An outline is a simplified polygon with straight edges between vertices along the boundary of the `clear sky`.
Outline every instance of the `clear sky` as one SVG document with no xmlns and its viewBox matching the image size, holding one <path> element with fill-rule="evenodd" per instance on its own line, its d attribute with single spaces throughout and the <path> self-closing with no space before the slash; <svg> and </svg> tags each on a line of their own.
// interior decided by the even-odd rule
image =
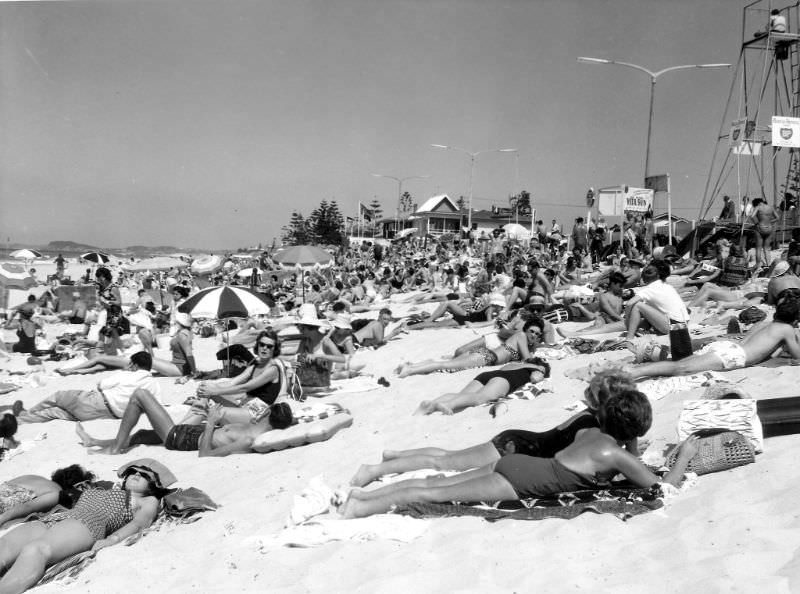
<svg viewBox="0 0 800 594">
<path fill-rule="evenodd" d="M 541 218 L 569 220 L 583 213 L 586 188 L 642 183 L 649 86 L 647 76 L 624 67 L 578 64 L 578 55 L 634 62 L 653 70 L 679 64 L 737 62 L 741 31 L 741 3 L 729 0 L 300 0 L 154 1 L 0 3 L 0 238 L 21 244 L 71 239 L 107 247 L 141 244 L 219 249 L 272 241 L 295 208 L 306 215 L 323 199 L 336 199 L 346 215 L 377 197 L 386 213 L 396 208 L 397 183 L 369 176 L 371 172 L 396 176 L 431 175 L 405 184 L 418 203 L 435 193 L 468 194 L 469 158 L 461 153 L 430 148 L 431 143 L 459 146 L 470 151 L 515 147 L 521 154 L 485 154 L 476 160 L 473 206 L 487 208 L 523 188 L 530 191 Z M 696 217 L 733 70 L 669 72 L 657 82 L 651 171 L 671 173 L 676 215 Z"/>
</svg>

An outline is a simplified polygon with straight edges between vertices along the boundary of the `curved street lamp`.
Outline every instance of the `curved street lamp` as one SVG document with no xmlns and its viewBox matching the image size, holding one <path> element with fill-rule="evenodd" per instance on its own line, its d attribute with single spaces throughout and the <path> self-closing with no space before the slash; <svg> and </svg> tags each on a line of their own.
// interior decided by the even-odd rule
<svg viewBox="0 0 800 594">
<path fill-rule="evenodd" d="M 649 76 L 651 83 L 650 87 L 649 114 L 645 160 L 645 179 L 649 174 L 649 162 L 653 116 L 653 109 L 655 85 L 658 77 L 665 73 L 678 70 L 693 69 L 729 68 L 732 64 L 698 64 L 673 66 L 654 72 L 636 64 L 606 59 L 587 57 L 578 57 L 577 61 L 589 64 L 609 64 L 622 66 L 634 69 L 643 72 Z"/>
<path fill-rule="evenodd" d="M 471 164 L 470 175 L 468 213 L 468 227 L 471 231 L 472 213 L 473 189 L 473 183 L 475 159 L 478 155 L 493 152 L 507 153 L 512 152 L 517 153 L 518 149 L 508 148 L 489 149 L 475 152 L 470 152 L 462 148 L 453 146 L 437 144 L 430 144 L 431 147 L 456 151 L 461 152 L 469 156 Z"/>
<path fill-rule="evenodd" d="M 398 199 L 396 207 L 395 228 L 395 233 L 398 233 L 399 219 L 399 212 L 402 196 L 402 186 L 403 182 L 413 179 L 427 179 L 432 177 L 428 175 L 418 176 L 410 176 L 399 178 L 394 176 L 375 173 L 370 173 L 371 176 L 375 177 L 391 179 L 398 182 Z"/>
</svg>

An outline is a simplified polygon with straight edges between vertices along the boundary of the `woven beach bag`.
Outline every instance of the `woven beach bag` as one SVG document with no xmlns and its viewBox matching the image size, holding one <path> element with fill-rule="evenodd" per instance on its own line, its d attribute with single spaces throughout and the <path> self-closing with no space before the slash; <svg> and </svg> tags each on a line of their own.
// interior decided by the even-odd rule
<svg viewBox="0 0 800 594">
<path fill-rule="evenodd" d="M 697 432 L 693 435 L 699 436 L 699 450 L 686 467 L 686 471 L 695 473 L 699 475 L 721 471 L 755 462 L 755 455 L 753 447 L 747 439 L 739 433 L 734 431 L 710 429 Z M 665 462 L 666 467 L 672 468 L 676 462 L 679 448 L 676 446 L 668 455 Z"/>
</svg>

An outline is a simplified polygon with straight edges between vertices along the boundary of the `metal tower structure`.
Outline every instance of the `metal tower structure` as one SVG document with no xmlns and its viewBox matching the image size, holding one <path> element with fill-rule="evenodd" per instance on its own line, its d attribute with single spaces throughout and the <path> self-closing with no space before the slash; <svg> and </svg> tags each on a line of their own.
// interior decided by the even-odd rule
<svg viewBox="0 0 800 594">
<path fill-rule="evenodd" d="M 788 5 L 780 5 L 774 0 L 755 0 L 743 8 L 741 49 L 726 104 L 700 208 L 700 219 L 708 219 L 713 204 L 725 194 L 741 205 L 743 199 L 760 197 L 777 206 L 783 201 L 786 191 L 798 196 L 800 188 L 800 149 L 772 146 L 772 116 L 800 117 L 800 54 L 797 49 L 800 38 L 800 0 Z M 779 15 L 770 14 L 776 9 Z"/>
</svg>

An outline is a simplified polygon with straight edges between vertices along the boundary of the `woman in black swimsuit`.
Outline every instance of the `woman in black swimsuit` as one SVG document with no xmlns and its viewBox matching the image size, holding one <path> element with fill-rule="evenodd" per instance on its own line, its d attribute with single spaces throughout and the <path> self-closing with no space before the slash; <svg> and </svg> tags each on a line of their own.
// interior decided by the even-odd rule
<svg viewBox="0 0 800 594">
<path fill-rule="evenodd" d="M 224 423 L 237 423 L 258 422 L 269 410 L 269 406 L 274 403 L 279 396 L 286 394 L 286 371 L 283 362 L 275 357 L 280 354 L 280 341 L 276 332 L 266 329 L 257 335 L 254 350 L 256 357 L 243 372 L 233 378 L 213 381 L 202 382 L 196 392 L 200 398 L 193 406 L 203 408 L 207 407 L 207 398 L 225 405 Z M 192 423 L 185 419 L 182 423 Z"/>
<path fill-rule="evenodd" d="M 689 461 L 698 451 L 697 438 L 693 436 L 681 444 L 676 463 L 663 479 L 656 476 L 634 456 L 621 447 L 625 441 L 644 435 L 651 425 L 652 410 L 647 396 L 638 391 L 626 391 L 609 399 L 599 411 L 600 428 L 581 429 L 571 444 L 552 458 L 534 457 L 516 453 L 503 457 L 495 463 L 447 477 L 439 476 L 401 481 L 370 491 L 354 489 L 339 511 L 344 518 L 364 517 L 385 512 L 395 506 L 413 502 L 498 501 L 551 496 L 557 493 L 597 487 L 608 483 L 619 472 L 638 487 L 649 487 L 663 482 L 678 486 Z"/>
<path fill-rule="evenodd" d="M 510 363 L 497 370 L 484 372 L 478 375 L 472 380 L 460 391 L 456 393 L 447 393 L 431 401 L 426 400 L 421 402 L 415 414 L 430 414 L 436 411 L 451 415 L 456 410 L 484 404 L 503 397 L 516 390 L 528 383 L 538 383 L 550 376 L 550 364 L 540 357 L 533 357 L 528 359 L 523 363 Z"/>
</svg>

